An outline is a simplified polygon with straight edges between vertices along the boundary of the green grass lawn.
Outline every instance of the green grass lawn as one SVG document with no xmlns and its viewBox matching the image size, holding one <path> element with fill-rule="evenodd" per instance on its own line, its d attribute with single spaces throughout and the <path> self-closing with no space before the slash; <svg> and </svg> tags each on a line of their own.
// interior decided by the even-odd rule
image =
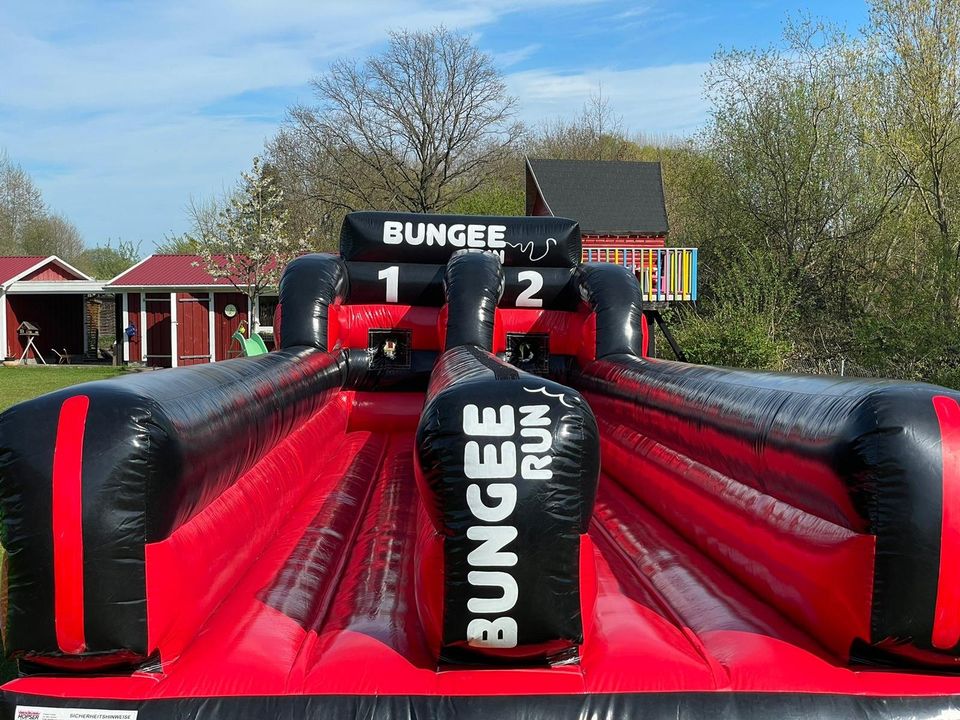
<svg viewBox="0 0 960 720">
<path fill-rule="evenodd" d="M 48 392 L 79 383 L 113 377 L 124 372 L 121 368 L 110 367 L 32 366 L 20 366 L 16 367 L 0 367 L 0 411 L 4 410 L 12 405 Z"/>
</svg>

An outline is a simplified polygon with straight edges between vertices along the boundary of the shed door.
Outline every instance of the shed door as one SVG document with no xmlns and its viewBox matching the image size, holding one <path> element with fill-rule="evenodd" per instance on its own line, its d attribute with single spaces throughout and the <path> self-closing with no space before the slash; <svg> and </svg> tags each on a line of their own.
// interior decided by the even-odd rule
<svg viewBox="0 0 960 720">
<path fill-rule="evenodd" d="M 241 348 L 233 343 L 232 336 L 242 323 L 247 327 L 247 296 L 241 293 L 231 292 L 218 292 L 214 294 L 215 300 L 215 322 L 216 360 L 223 360 L 241 355 Z M 233 305 L 237 313 L 231 318 L 227 317 L 226 311 L 227 305 Z"/>
<path fill-rule="evenodd" d="M 177 293 L 177 336 L 178 366 L 184 366 L 211 362 L 209 302 L 209 293 Z"/>
<path fill-rule="evenodd" d="M 171 339 L 171 318 L 170 295 L 166 293 L 147 293 L 145 299 L 146 321 L 147 365 L 158 367 L 172 367 Z"/>
</svg>

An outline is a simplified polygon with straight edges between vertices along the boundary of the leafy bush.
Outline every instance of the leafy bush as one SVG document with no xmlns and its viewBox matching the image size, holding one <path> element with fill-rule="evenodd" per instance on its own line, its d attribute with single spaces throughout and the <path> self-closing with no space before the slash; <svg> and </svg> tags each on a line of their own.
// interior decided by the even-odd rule
<svg viewBox="0 0 960 720">
<path fill-rule="evenodd" d="M 735 317 L 726 312 L 709 317 L 690 314 L 673 330 L 678 342 L 690 362 L 742 368 L 776 370 L 784 368 L 785 359 L 791 348 L 788 342 L 771 336 L 768 323 L 760 315 L 742 315 Z"/>
</svg>

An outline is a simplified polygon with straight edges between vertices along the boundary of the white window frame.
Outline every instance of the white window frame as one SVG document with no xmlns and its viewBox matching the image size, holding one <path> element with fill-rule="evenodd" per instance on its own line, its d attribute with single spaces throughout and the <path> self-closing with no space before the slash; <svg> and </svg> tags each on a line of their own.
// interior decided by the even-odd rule
<svg viewBox="0 0 960 720">
<path fill-rule="evenodd" d="M 260 301 L 261 296 L 272 297 L 276 297 L 279 303 L 279 297 L 278 293 L 267 292 L 257 296 L 254 306 L 254 313 L 248 317 L 251 321 L 248 326 L 255 332 L 261 332 L 262 331 L 270 335 L 274 335 L 274 327 L 271 320 L 271 325 L 259 325 Z"/>
</svg>

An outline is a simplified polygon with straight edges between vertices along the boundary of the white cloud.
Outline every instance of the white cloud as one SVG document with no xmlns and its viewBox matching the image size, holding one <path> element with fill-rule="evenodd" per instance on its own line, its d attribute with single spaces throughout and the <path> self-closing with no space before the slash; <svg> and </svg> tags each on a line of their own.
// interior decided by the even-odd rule
<svg viewBox="0 0 960 720">
<path fill-rule="evenodd" d="M 504 69 L 511 67 L 531 58 L 535 53 L 543 47 L 541 43 L 535 43 L 511 50 L 493 54 L 493 60 L 497 67 Z"/>
<path fill-rule="evenodd" d="M 16 137 L 17 145 L 6 145 L 12 154 L 25 155 L 41 165 L 48 159 L 55 167 L 35 173 L 48 205 L 67 214 L 83 230 L 88 244 L 102 244 L 108 237 L 143 241 L 146 252 L 167 233 L 187 230 L 184 209 L 189 197 L 216 193 L 231 185 L 276 128 L 275 123 L 234 118 L 193 115 L 165 116 L 159 113 L 134 119 L 122 113 L 83 120 L 21 126 L 15 134 L 0 125 L 0 147 L 4 137 Z"/>
<path fill-rule="evenodd" d="M 496 20 L 495 1 L 436 10 L 417 0 L 367 0 L 359 3 L 329 2 L 288 3 L 286 11 L 266 3 L 186 3 L 122 5 L 124 15 L 105 14 L 103 6 L 90 5 L 85 9 L 102 20 L 102 27 L 80 33 L 63 30 L 69 23 L 42 18 L 25 24 L 14 22 L 0 25 L 0 66 L 17 69 L 5 76 L 0 106 L 37 110 L 101 110 L 153 107 L 176 108 L 208 103 L 240 93 L 278 86 L 299 85 L 331 58 L 350 54 L 383 40 L 391 27 L 424 28 L 442 24 L 455 28 L 469 28 Z M 80 4 L 69 15 L 85 11 Z"/>
<path fill-rule="evenodd" d="M 144 239 L 147 251 L 168 232 L 185 230 L 184 206 L 191 195 L 214 193 L 231 184 L 275 130 L 282 107 L 265 108 L 267 117 L 258 117 L 250 102 L 230 105 L 237 110 L 210 112 L 210 107 L 250 93 L 280 90 L 287 96 L 310 97 L 305 82 L 335 57 L 359 53 L 383 41 L 391 27 L 426 28 L 441 24 L 457 29 L 472 29 L 495 21 L 501 14 L 528 7 L 519 0 L 485 0 L 433 6 L 429 0 L 297 0 L 281 3 L 218 0 L 120 3 L 47 1 L 0 9 L 0 66 L 7 68 L 0 91 L 0 145 L 34 174 L 50 206 L 65 213 L 80 227 L 88 244 L 103 243 L 107 238 Z"/>
<path fill-rule="evenodd" d="M 541 15 L 561 6 L 604 4 L 607 0 L 367 0 L 289 0 L 281 3 L 241 0 L 126 2 L 47 0 L 42 3 L 6 4 L 0 11 L 0 66 L 7 68 L 0 90 L 0 145 L 35 175 L 50 206 L 67 214 L 81 229 L 88 244 L 102 243 L 108 237 L 145 240 L 146 251 L 167 232 L 186 230 L 183 208 L 190 196 L 214 193 L 229 185 L 274 132 L 284 103 L 237 102 L 237 97 L 259 93 L 309 100 L 307 81 L 335 57 L 363 54 L 382 42 L 391 28 L 425 29 L 439 24 L 474 33 L 485 47 L 486 32 L 507 14 L 537 10 Z M 705 110 L 700 95 L 700 64 L 634 70 L 593 70 L 572 74 L 551 70 L 515 72 L 507 77 L 526 120 L 576 114 L 599 81 L 618 112 L 634 130 L 681 131 L 700 123 Z M 512 68 L 547 50 L 538 42 L 522 44 L 494 54 L 500 68 Z M 526 38 L 539 39 L 543 29 L 531 28 Z"/>
<path fill-rule="evenodd" d="M 603 96 L 609 99 L 611 107 L 616 113 L 623 116 L 624 123 L 630 130 L 651 133 L 679 134 L 691 131 L 702 125 L 706 119 L 708 106 L 703 97 L 703 75 L 708 67 L 708 63 L 688 63 L 631 69 L 601 69 L 570 73 L 541 69 L 517 72 L 506 76 L 512 93 L 520 98 L 521 111 L 524 121 L 535 122 L 547 118 L 576 116 L 586 102 L 602 85 Z"/>
</svg>

